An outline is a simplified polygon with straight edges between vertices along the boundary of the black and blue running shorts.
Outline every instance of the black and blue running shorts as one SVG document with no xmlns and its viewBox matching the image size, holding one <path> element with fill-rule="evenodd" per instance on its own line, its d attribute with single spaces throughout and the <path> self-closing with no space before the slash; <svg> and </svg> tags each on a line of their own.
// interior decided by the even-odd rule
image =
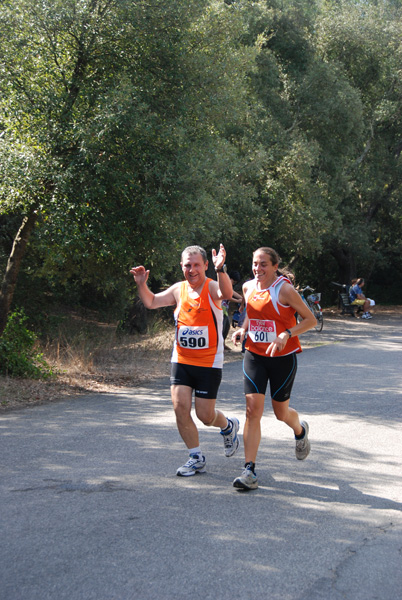
<svg viewBox="0 0 402 600">
<path fill-rule="evenodd" d="M 297 358 L 296 353 L 278 357 L 273 357 L 263 356 L 246 350 L 243 363 L 244 383 L 244 391 L 246 395 L 256 393 L 265 395 L 269 380 L 270 386 L 271 398 L 276 401 L 281 402 L 289 400 L 291 393 L 297 369 Z"/>
<path fill-rule="evenodd" d="M 170 385 L 182 385 L 190 387 L 194 390 L 196 398 L 216 399 L 221 381 L 222 377 L 222 368 L 205 367 L 176 363 L 172 363 L 171 368 Z"/>
</svg>

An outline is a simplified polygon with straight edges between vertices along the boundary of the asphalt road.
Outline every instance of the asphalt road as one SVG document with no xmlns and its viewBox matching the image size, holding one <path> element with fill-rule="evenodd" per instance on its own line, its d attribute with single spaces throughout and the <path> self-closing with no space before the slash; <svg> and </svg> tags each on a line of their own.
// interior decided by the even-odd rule
<svg viewBox="0 0 402 600">
<path fill-rule="evenodd" d="M 259 490 L 245 493 L 232 488 L 232 481 L 243 469 L 243 449 L 234 457 L 225 459 L 220 434 L 200 425 L 202 447 L 207 457 L 207 474 L 189 478 L 178 478 L 174 471 L 188 458 L 173 421 L 167 378 L 150 385 L 111 395 L 92 395 L 4 414 L 0 419 L 0 600 L 184 600 L 196 598 L 223 600 L 265 598 L 272 600 L 394 600 L 402 597 L 402 407 L 402 315 L 365 322 L 349 318 L 326 320 L 323 333 L 310 332 L 303 337 L 308 348 L 301 354 L 292 403 L 309 423 L 312 452 L 305 462 L 296 461 L 290 429 L 275 420 L 268 402 L 263 420 L 263 436 L 258 459 Z M 226 364 L 218 405 L 229 415 L 239 416 L 243 428 L 244 420 L 241 362 Z"/>
</svg>

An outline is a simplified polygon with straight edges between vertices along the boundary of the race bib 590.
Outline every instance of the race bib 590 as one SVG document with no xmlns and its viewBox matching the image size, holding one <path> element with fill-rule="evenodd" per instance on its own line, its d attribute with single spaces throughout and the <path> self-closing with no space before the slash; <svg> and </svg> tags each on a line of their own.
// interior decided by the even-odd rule
<svg viewBox="0 0 402 600">
<path fill-rule="evenodd" d="M 201 326 L 192 328 L 185 326 L 180 326 L 178 332 L 178 344 L 183 348 L 200 349 L 209 348 L 209 341 L 208 326 Z"/>
</svg>

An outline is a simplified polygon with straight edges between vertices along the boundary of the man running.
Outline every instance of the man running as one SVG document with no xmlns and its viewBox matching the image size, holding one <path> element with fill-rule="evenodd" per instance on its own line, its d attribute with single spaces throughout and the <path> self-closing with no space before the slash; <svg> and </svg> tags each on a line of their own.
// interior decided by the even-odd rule
<svg viewBox="0 0 402 600">
<path fill-rule="evenodd" d="M 171 363 L 171 394 L 178 430 L 188 449 L 189 457 L 188 461 L 176 471 L 178 476 L 191 476 L 206 471 L 206 459 L 200 447 L 199 433 L 191 415 L 193 389 L 195 396 L 195 410 L 197 418 L 207 426 L 218 427 L 223 438 L 226 457 L 234 456 L 239 444 L 238 432 L 239 424 L 238 418 L 228 418 L 219 410 L 215 408 L 217 394 L 222 376 L 224 344 L 222 334 L 223 315 L 221 301 L 232 298 L 233 288 L 225 266 L 226 251 L 221 243 L 219 253 L 212 249 L 212 259 L 217 276 L 217 282 L 207 277 L 208 262 L 205 250 L 199 246 L 190 246 L 183 250 L 180 262 L 185 280 L 176 283 L 163 292 L 155 294 L 148 288 L 147 283 L 150 271 L 141 266 L 130 269 L 138 288 L 139 295 L 146 308 L 153 309 L 169 306 L 176 306 L 174 313 L 176 331 Z"/>
</svg>

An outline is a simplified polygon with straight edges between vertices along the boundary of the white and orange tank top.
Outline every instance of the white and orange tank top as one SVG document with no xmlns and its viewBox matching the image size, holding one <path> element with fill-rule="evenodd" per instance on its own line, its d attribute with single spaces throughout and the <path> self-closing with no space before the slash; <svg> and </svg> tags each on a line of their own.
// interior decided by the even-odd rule
<svg viewBox="0 0 402 600">
<path fill-rule="evenodd" d="M 246 349 L 257 354 L 266 355 L 266 351 L 269 345 L 278 335 L 296 324 L 295 310 L 292 307 L 284 305 L 279 302 L 279 291 L 284 282 L 291 283 L 285 276 L 279 276 L 269 288 L 261 290 L 257 289 L 257 285 L 250 285 L 245 297 L 246 303 L 247 315 L 249 319 L 249 325 L 248 334 L 245 346 Z M 298 336 L 292 336 L 287 342 L 283 350 L 275 354 L 275 357 L 287 355 L 293 353 L 297 353 L 302 351 Z"/>
<path fill-rule="evenodd" d="M 218 368 L 223 368 L 224 344 L 222 333 L 223 313 L 221 307 L 214 302 L 209 292 L 209 285 L 212 279 L 206 278 L 199 297 L 195 299 L 190 297 L 188 293 L 188 284 L 185 280 L 181 284 L 179 301 L 174 312 L 175 323 L 176 327 L 175 338 L 171 362 L 199 366 Z"/>
</svg>

